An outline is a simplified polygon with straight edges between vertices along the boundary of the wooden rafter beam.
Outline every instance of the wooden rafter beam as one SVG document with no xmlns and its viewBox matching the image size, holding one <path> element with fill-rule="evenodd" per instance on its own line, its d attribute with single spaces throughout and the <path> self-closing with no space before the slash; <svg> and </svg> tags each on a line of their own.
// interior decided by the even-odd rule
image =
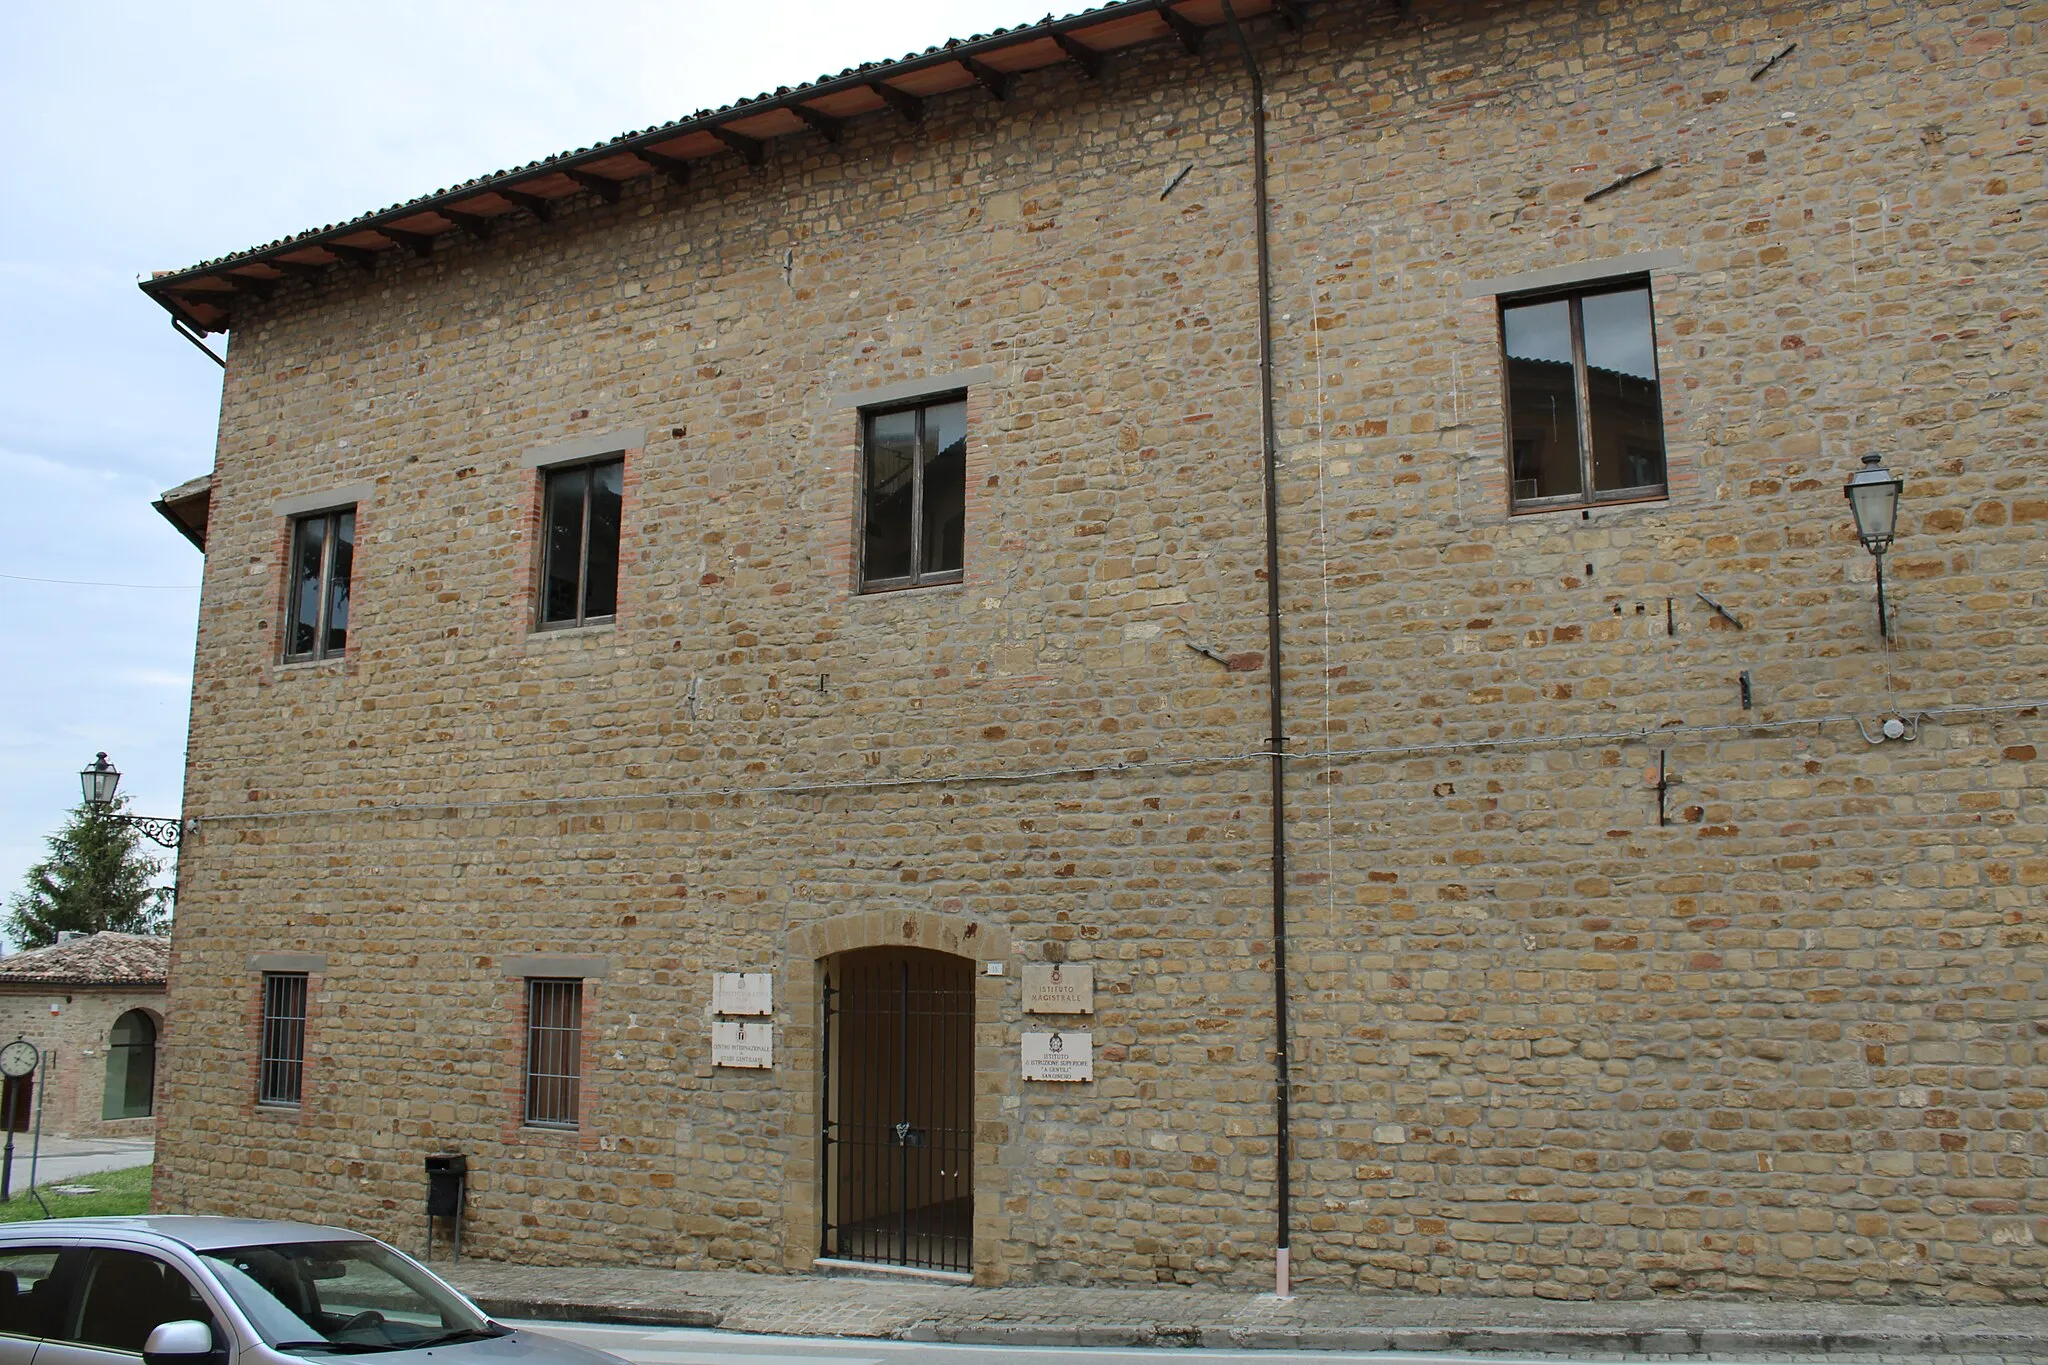
<svg viewBox="0 0 2048 1365">
<path fill-rule="evenodd" d="M 342 260 L 365 270 L 374 272 L 383 253 L 372 248 L 328 242 L 322 244 L 327 250 Z"/>
<path fill-rule="evenodd" d="M 1299 32 L 1305 27 L 1305 18 L 1298 0 L 1274 0 L 1273 10 L 1291 30 Z"/>
<path fill-rule="evenodd" d="M 869 82 L 869 88 L 908 123 L 915 125 L 923 123 L 925 116 L 925 102 L 923 98 L 904 91 L 885 82 Z"/>
<path fill-rule="evenodd" d="M 836 144 L 842 142 L 846 119 L 824 114 L 798 102 L 787 106 L 792 113 L 823 136 L 829 143 Z"/>
<path fill-rule="evenodd" d="M 321 263 L 272 258 L 269 264 L 288 275 L 306 279 L 317 279 L 325 277 L 333 267 L 334 262 Z"/>
<path fill-rule="evenodd" d="M 237 293 L 245 294 L 260 300 L 267 300 L 276 293 L 280 285 L 280 281 L 236 274 L 229 274 L 222 277 L 226 279 Z"/>
<path fill-rule="evenodd" d="M 554 218 L 555 209 L 552 201 L 542 196 L 523 191 L 501 188 L 496 191 L 500 197 L 531 214 L 541 223 L 551 223 Z"/>
<path fill-rule="evenodd" d="M 579 187 L 595 194 L 608 204 L 616 204 L 621 200 L 622 188 L 618 180 L 575 168 L 563 168 L 561 173 Z"/>
<path fill-rule="evenodd" d="M 404 230 L 383 226 L 376 229 L 383 236 L 420 259 L 431 259 L 435 249 L 436 235 L 431 233 Z"/>
<path fill-rule="evenodd" d="M 664 175 L 676 185 L 686 187 L 691 180 L 690 161 L 645 149 L 638 149 L 633 154 L 651 169 Z"/>
<path fill-rule="evenodd" d="M 495 232 L 495 222 L 490 216 L 443 208 L 436 212 L 472 238 L 479 241 L 488 240 Z"/>
<path fill-rule="evenodd" d="M 958 62 L 968 74 L 998 101 L 1008 101 L 1013 87 L 1013 77 L 971 57 L 961 57 Z"/>
<path fill-rule="evenodd" d="M 1068 58 L 1081 66 L 1091 79 L 1100 84 L 1107 78 L 1108 53 L 1087 46 L 1065 34 L 1056 32 L 1051 35 L 1054 42 Z"/>
<path fill-rule="evenodd" d="M 1178 0 L 1161 0 L 1155 10 L 1176 36 L 1189 54 L 1199 56 L 1202 50 L 1206 29 L 1180 14 L 1173 6 Z"/>
<path fill-rule="evenodd" d="M 763 140 L 742 134 L 721 126 L 715 126 L 707 129 L 715 138 L 744 157 L 750 167 L 759 168 L 765 163 L 765 144 Z"/>
</svg>

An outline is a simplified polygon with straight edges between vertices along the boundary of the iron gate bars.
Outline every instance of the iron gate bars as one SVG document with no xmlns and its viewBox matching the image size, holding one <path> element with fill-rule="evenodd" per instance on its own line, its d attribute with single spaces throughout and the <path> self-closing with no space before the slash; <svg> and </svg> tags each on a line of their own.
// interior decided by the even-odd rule
<svg viewBox="0 0 2048 1365">
<path fill-rule="evenodd" d="M 827 1257 L 955 1272 L 971 1271 L 972 1230 L 973 964 L 946 954 L 918 949 L 871 949 L 845 953 L 827 971 L 824 992 L 821 1254 Z"/>
</svg>

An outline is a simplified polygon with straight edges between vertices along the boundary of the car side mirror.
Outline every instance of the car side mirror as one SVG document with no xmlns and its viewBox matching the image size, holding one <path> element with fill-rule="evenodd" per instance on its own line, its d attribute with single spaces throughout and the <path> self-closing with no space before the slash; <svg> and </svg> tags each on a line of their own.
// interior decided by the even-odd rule
<svg viewBox="0 0 2048 1365">
<path fill-rule="evenodd" d="M 200 1360 L 216 1355 L 212 1331 L 207 1323 L 196 1320 L 178 1320 L 159 1324 L 149 1335 L 143 1349 L 143 1365 L 196 1365 Z"/>
</svg>

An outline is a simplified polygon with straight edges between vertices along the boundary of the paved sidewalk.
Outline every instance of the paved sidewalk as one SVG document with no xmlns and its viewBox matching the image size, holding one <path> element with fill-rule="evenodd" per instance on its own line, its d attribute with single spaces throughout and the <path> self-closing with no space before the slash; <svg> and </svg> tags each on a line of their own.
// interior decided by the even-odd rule
<svg viewBox="0 0 2048 1365">
<path fill-rule="evenodd" d="M 72 1182 L 93 1174 L 153 1163 L 153 1138 L 63 1138 L 45 1134 L 41 1139 L 39 1156 L 35 1168 L 35 1182 L 44 1187 Z M 30 1134 L 16 1134 L 13 1174 L 14 1188 L 18 1191 L 28 1188 L 34 1144 Z"/>
<path fill-rule="evenodd" d="M 470 1260 L 434 1266 L 497 1317 L 713 1327 L 729 1331 L 1024 1346 L 1159 1346 L 1683 1356 L 1714 1354 L 1937 1356 L 2048 1360 L 2048 1308 L 1878 1307 L 1856 1304 L 1671 1301 L 1567 1302 L 1527 1299 L 1404 1297 L 1307 1290 L 1288 1302 L 1248 1292 L 1179 1288 L 976 1287 L 873 1277 L 817 1277 L 619 1267 L 528 1267 Z"/>
</svg>

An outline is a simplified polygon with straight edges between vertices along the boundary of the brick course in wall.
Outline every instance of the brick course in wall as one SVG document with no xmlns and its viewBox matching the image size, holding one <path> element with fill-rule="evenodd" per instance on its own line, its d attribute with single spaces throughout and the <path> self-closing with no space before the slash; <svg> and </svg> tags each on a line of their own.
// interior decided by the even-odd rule
<svg viewBox="0 0 2048 1365">
<path fill-rule="evenodd" d="M 1063 67 L 1021 79 L 1013 99 L 935 97 L 916 132 L 876 117 L 678 186 L 635 181 L 619 203 L 249 304 L 231 338 L 200 615 L 181 883 L 157 1206 L 346 1222 L 418 1248 L 427 1153 L 469 1154 L 468 1252 L 494 1258 L 803 1271 L 819 1250 L 820 984 L 833 954 L 887 943 L 1006 964 L 977 980 L 973 1271 L 980 1281 L 1271 1283 L 1275 1190 L 1264 550 L 1246 75 L 1216 36 L 1204 54 L 1131 52 L 1100 86 Z M 1308 5 L 1305 28 L 1253 31 L 1269 94 L 1288 768 L 1295 1272 L 1303 1281 L 1392 1291 L 1551 1296 L 1760 1295 L 2014 1303 L 2048 1300 L 2048 764 L 2048 449 L 2044 449 L 2043 161 L 2048 6 L 2031 0 L 1450 3 Z M 1508 509 L 1497 291 L 1533 272 L 1600 262 L 1651 279 L 1671 477 L 1666 500 L 1516 517 Z M 852 573 L 863 392 L 968 371 L 967 536 L 962 584 L 861 597 Z M 630 451 L 617 623 L 536 632 L 537 478 L 523 452 L 589 434 L 646 431 Z M 364 482 L 346 658 L 280 665 L 284 499 Z M 567 1135 L 520 1126 L 523 996 L 503 964 L 526 954 L 601 955 L 611 968 L 585 985 L 584 1123 Z M 1020 965 L 1055 957 L 1094 966 L 1093 1083 L 1022 1082 Z M 253 952 L 317 953 L 302 1110 L 253 1105 Z M 1906 478 L 1885 642 L 1840 485 L 1870 451 Z M 775 973 L 776 1067 L 739 1072 L 710 1065 L 712 973 Z"/>
</svg>

